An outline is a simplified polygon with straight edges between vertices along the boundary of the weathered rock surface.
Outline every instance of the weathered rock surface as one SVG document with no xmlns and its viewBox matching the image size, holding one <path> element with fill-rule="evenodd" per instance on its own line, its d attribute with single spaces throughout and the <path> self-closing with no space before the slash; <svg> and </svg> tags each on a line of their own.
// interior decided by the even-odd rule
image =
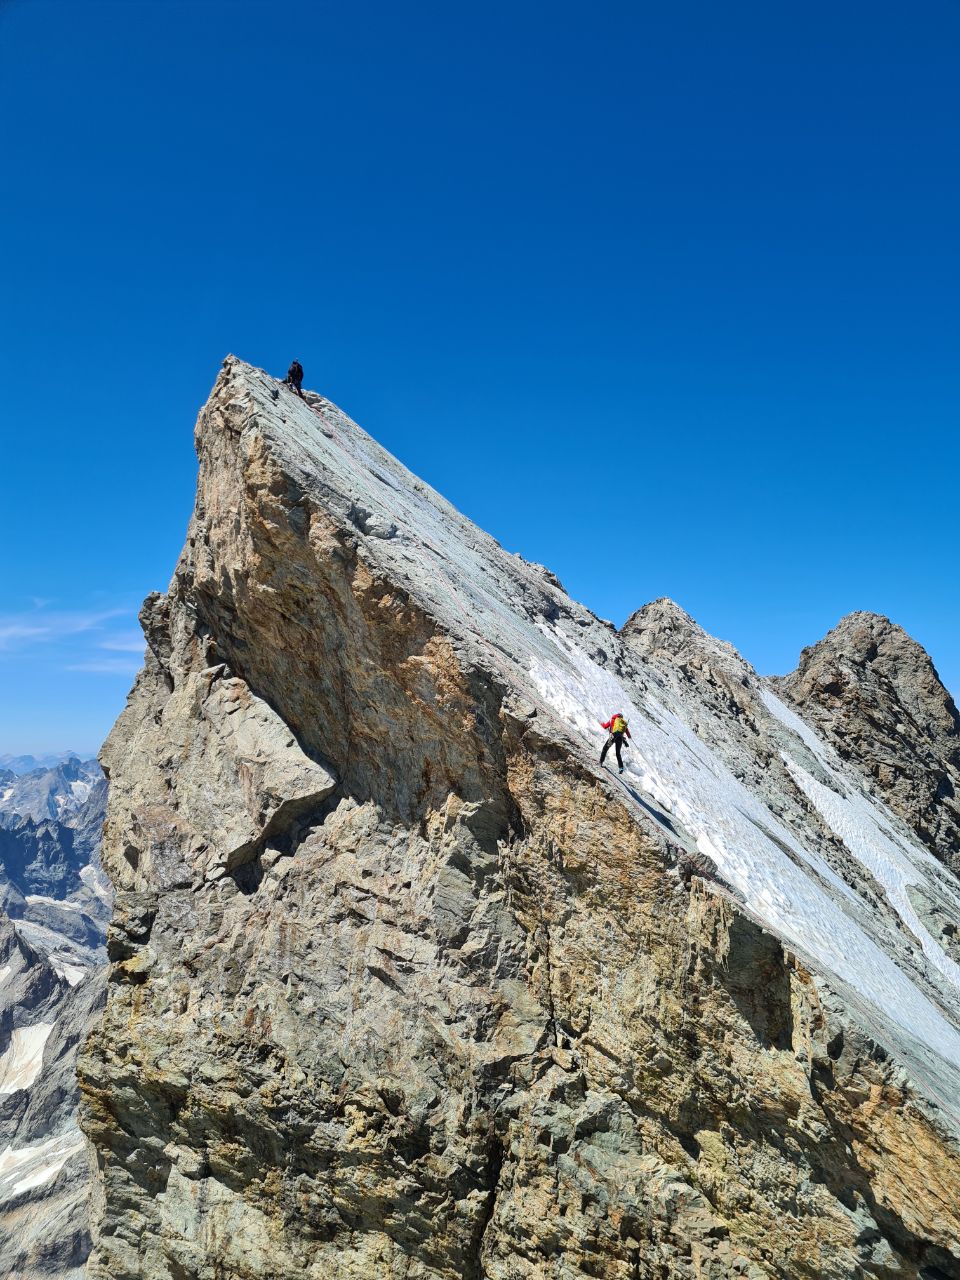
<svg viewBox="0 0 960 1280">
<path fill-rule="evenodd" d="M 869 788 L 914 830 L 930 851 L 960 875 L 960 714 L 925 651 L 900 627 L 881 616 L 862 612 L 849 615 L 819 643 L 804 650 L 797 671 L 775 682 L 779 691 L 832 746 L 843 760 L 855 766 L 867 778 Z"/>
<path fill-rule="evenodd" d="M 501 550 L 320 396 L 301 401 L 260 372 L 230 358 L 197 425 L 200 478 L 195 515 L 170 589 L 144 606 L 148 661 L 102 754 L 112 783 L 102 860 L 117 890 L 107 1008 L 82 1055 L 83 1125 L 95 1148 L 101 1178 L 92 1280 L 481 1280 L 716 1280 L 730 1276 L 936 1280 L 960 1274 L 960 970 L 912 904 L 920 892 L 946 920 L 960 919 L 957 883 L 900 818 L 864 792 L 859 775 L 734 654 L 666 601 L 642 609 L 620 634 L 566 597 L 554 575 Z M 620 708 L 629 716 L 634 743 L 623 779 L 598 769 L 599 721 Z"/>
</svg>

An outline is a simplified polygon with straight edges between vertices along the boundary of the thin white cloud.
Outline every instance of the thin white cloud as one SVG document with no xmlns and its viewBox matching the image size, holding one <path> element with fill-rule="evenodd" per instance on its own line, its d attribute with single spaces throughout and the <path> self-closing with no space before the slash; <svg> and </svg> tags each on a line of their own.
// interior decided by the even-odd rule
<svg viewBox="0 0 960 1280">
<path fill-rule="evenodd" d="M 100 674 L 123 675 L 134 675 L 140 670 L 142 663 L 127 658 L 104 658 L 69 664 L 64 668 L 69 671 Z"/>
<path fill-rule="evenodd" d="M 146 644 L 143 634 L 138 631 L 131 631 L 116 634 L 105 639 L 99 643 L 98 647 L 103 650 L 131 653 L 143 654 L 146 648 Z"/>
<path fill-rule="evenodd" d="M 73 610 L 49 611 L 42 607 L 29 612 L 0 615 L 0 651 L 11 651 L 30 645 L 54 643 L 68 637 L 98 630 L 113 619 L 130 616 L 130 610 L 125 608 L 115 608 L 100 610 Z"/>
<path fill-rule="evenodd" d="M 30 626 L 22 623 L 0 620 L 0 650 L 16 648 L 19 642 L 25 643 L 40 637 L 45 637 L 47 633 L 46 629 L 42 627 Z"/>
</svg>

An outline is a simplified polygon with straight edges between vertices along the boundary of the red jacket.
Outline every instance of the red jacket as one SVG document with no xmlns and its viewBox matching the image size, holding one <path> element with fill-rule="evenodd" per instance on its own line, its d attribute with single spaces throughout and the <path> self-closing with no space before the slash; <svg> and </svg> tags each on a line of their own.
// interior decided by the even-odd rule
<svg viewBox="0 0 960 1280">
<path fill-rule="evenodd" d="M 629 729 L 626 725 L 625 719 L 622 715 L 622 713 L 616 713 L 606 722 L 601 722 L 601 727 L 612 732 L 612 724 L 618 717 L 624 720 L 624 729 L 623 731 L 627 739 L 631 737 Z"/>
</svg>

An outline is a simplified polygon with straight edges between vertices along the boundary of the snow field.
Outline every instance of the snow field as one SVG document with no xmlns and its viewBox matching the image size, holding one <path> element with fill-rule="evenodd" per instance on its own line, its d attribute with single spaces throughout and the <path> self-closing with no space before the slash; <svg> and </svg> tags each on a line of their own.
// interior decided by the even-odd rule
<svg viewBox="0 0 960 1280">
<path fill-rule="evenodd" d="M 0 1095 L 9 1094 L 21 1089 L 30 1088 L 41 1071 L 44 1045 L 53 1027 L 52 1023 L 39 1023 L 31 1026 L 17 1029 L 12 1032 L 10 1045 L 0 1058 Z"/>
<path fill-rule="evenodd" d="M 721 875 L 742 894 L 746 904 L 777 934 L 858 991 L 871 1004 L 940 1055 L 960 1068 L 960 1035 L 916 985 L 818 882 L 815 872 L 843 899 L 858 901 L 854 893 L 816 853 L 806 848 L 730 772 L 714 753 L 677 717 L 651 699 L 637 708 L 617 680 L 559 633 L 553 636 L 566 661 L 553 663 L 534 657 L 530 675 L 539 694 L 598 756 L 605 734 L 597 722 L 620 710 L 628 719 L 633 745 L 624 751 L 625 775 L 694 836 L 698 850 L 713 861 Z M 795 852 L 811 870 L 804 872 L 777 845 L 771 835 Z"/>
<path fill-rule="evenodd" d="M 801 737 L 833 782 L 836 789 L 825 786 L 785 752 L 780 752 L 791 775 L 827 824 L 853 855 L 878 881 L 894 909 L 920 944 L 927 958 L 946 979 L 960 990 L 960 966 L 950 959 L 919 919 L 907 892 L 907 886 L 924 886 L 928 881 L 921 868 L 936 865 L 932 855 L 917 842 L 903 834 L 897 835 L 872 798 L 849 785 L 837 767 L 833 751 L 818 739 L 799 717 L 788 708 L 770 691 L 765 689 L 762 694 L 767 707 L 781 723 Z M 955 915 L 960 916 L 959 897 L 953 904 Z"/>
<path fill-rule="evenodd" d="M 46 1184 L 54 1179 L 72 1155 L 84 1148 L 84 1141 L 77 1129 L 32 1146 L 19 1149 L 8 1146 L 0 1154 L 0 1201 L 14 1198 L 24 1192 Z"/>
</svg>

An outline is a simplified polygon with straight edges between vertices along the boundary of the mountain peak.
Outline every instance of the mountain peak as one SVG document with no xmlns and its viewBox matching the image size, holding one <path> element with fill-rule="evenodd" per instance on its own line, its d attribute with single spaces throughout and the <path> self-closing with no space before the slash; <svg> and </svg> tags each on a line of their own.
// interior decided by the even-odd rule
<svg viewBox="0 0 960 1280">
<path fill-rule="evenodd" d="M 553 1276 L 559 1256 L 572 1274 L 631 1274 L 650 1258 L 664 1275 L 763 1275 L 845 1277 L 863 1270 L 959 1265 L 960 963 L 947 925 L 957 905 L 951 875 L 804 717 L 670 600 L 651 601 L 618 633 L 564 593 L 555 577 L 500 547 L 322 396 L 293 390 L 231 357 L 199 417 L 197 504 L 169 592 L 146 603 L 147 662 L 102 753 L 112 783 L 102 860 L 117 889 L 107 1010 L 82 1059 L 85 1119 L 104 1177 L 91 1280 L 136 1280 L 145 1256 L 177 1274 L 378 1276 L 461 1277 Z M 628 717 L 630 742 L 600 758 L 614 710 Z"/>
<path fill-rule="evenodd" d="M 796 671 L 771 683 L 811 721 L 845 760 L 855 765 L 865 778 L 872 793 L 882 798 L 915 832 L 932 853 L 960 874 L 960 715 L 925 649 L 901 627 L 880 614 L 858 612 L 845 616 L 820 642 L 803 650 Z"/>
<path fill-rule="evenodd" d="M 628 618 L 623 629 L 640 630 L 656 627 L 673 628 L 693 631 L 705 634 L 691 616 L 678 604 L 669 597 L 661 597 L 645 604 Z"/>
</svg>

